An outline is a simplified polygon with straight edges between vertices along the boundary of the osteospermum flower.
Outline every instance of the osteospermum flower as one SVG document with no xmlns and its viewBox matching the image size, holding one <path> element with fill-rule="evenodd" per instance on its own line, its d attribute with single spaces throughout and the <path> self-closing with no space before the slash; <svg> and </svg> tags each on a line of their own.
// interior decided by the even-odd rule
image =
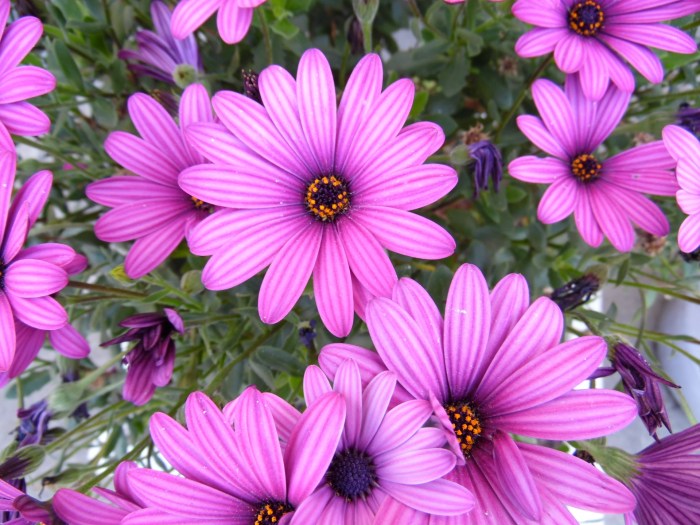
<svg viewBox="0 0 700 525">
<path fill-rule="evenodd" d="M 172 33 L 176 38 L 181 39 L 185 38 L 198 28 L 212 15 L 218 11 L 217 18 L 217 26 L 220 37 L 228 44 L 234 44 L 240 42 L 246 35 L 251 25 L 254 9 L 263 4 L 267 0 L 181 0 L 174 11 L 171 23 Z"/>
<path fill-rule="evenodd" d="M 46 332 L 57 332 L 50 339 L 58 342 L 56 349 L 68 357 L 77 358 L 86 356 L 90 349 L 81 337 L 75 338 L 76 331 L 68 324 L 68 315 L 62 306 L 51 296 L 64 288 L 68 282 L 67 268 L 79 258 L 70 247 L 55 243 L 39 244 L 22 250 L 29 229 L 34 225 L 48 197 L 53 175 L 47 171 L 38 172 L 29 179 L 15 197 L 10 207 L 10 197 L 15 176 L 16 156 L 13 151 L 0 154 L 0 385 L 22 372 L 36 355 L 46 337 Z"/>
<path fill-rule="evenodd" d="M 377 298 L 368 304 L 367 324 L 378 354 L 347 344 L 328 345 L 321 351 L 320 364 L 329 375 L 336 375 L 337 364 L 351 355 L 366 376 L 381 364 L 394 372 L 409 397 L 432 401 L 437 418 L 461 464 L 446 478 L 461 484 L 476 494 L 476 509 L 454 523 L 471 523 L 488 515 L 493 523 L 570 523 L 573 519 L 563 505 L 603 512 L 626 512 L 634 508 L 634 498 L 623 486 L 580 459 L 549 448 L 513 440 L 511 433 L 533 438 L 557 440 L 587 439 L 610 434 L 630 423 L 636 415 L 636 405 L 627 395 L 609 390 L 571 390 L 590 375 L 606 355 L 606 343 L 601 337 L 582 337 L 559 344 L 563 329 L 563 313 L 549 298 L 542 297 L 529 306 L 529 290 L 523 276 L 508 275 L 489 293 L 484 277 L 476 266 L 464 265 L 456 272 L 448 295 L 444 321 L 432 299 L 422 287 L 410 279 L 400 279 L 391 299 Z M 406 508 L 404 512 L 409 516 L 416 511 Z"/>
<path fill-rule="evenodd" d="M 700 507 L 696 504 L 700 498 L 700 474 L 698 467 L 700 460 L 700 425 L 696 424 L 688 429 L 663 439 L 630 458 L 629 474 L 619 476 L 622 481 L 627 484 L 636 497 L 637 505 L 633 512 L 626 514 L 626 524 L 653 525 L 684 525 L 700 523 Z"/>
<path fill-rule="evenodd" d="M 513 5 L 512 12 L 517 18 L 537 27 L 519 38 L 514 49 L 522 57 L 535 57 L 553 52 L 555 61 L 560 70 L 569 74 L 580 73 L 583 92 L 588 99 L 599 100 L 604 96 L 610 80 L 623 92 L 632 93 L 635 86 L 634 76 L 624 62 L 628 62 L 653 84 L 663 81 L 664 71 L 661 61 L 647 46 L 678 53 L 694 53 L 697 48 L 695 40 L 678 29 L 660 22 L 688 15 L 699 10 L 697 0 L 650 0 L 642 2 L 635 0 L 519 0 Z"/>
<path fill-rule="evenodd" d="M 354 361 L 348 360 L 340 366 L 335 376 L 334 390 L 344 396 L 347 406 L 347 415 L 342 436 L 323 482 L 295 513 L 292 524 L 318 523 L 318 515 L 337 525 L 354 525 L 358 523 L 371 523 L 385 498 L 393 498 L 414 509 L 437 515 L 450 516 L 463 514 L 473 508 L 474 498 L 469 491 L 457 484 L 440 478 L 452 471 L 456 457 L 444 447 L 445 437 L 438 428 L 422 428 L 432 413 L 430 402 L 423 400 L 411 400 L 388 409 L 396 384 L 395 375 L 390 372 L 379 373 L 363 390 L 359 369 Z M 304 390 L 307 406 L 313 406 L 318 397 L 332 390 L 327 378 L 318 367 L 309 366 L 304 377 Z"/>
<path fill-rule="evenodd" d="M 700 142 L 691 132 L 676 125 L 670 125 L 663 128 L 663 140 L 666 147 L 673 158 L 677 162 L 676 173 L 677 180 L 680 187 L 676 194 L 677 202 L 682 211 L 688 215 L 681 225 L 678 234 L 678 245 L 681 251 L 691 253 L 700 247 Z"/>
<path fill-rule="evenodd" d="M 533 97 L 542 119 L 528 115 L 518 116 L 517 123 L 520 129 L 533 143 L 551 156 L 544 158 L 529 156 L 519 157 L 510 163 L 508 168 L 512 177 L 526 182 L 550 184 L 538 205 L 537 218 L 545 224 L 557 223 L 573 213 L 577 229 L 587 244 L 598 247 L 605 235 L 617 250 L 630 251 L 636 239 L 633 223 L 651 234 L 662 236 L 669 232 L 669 223 L 660 208 L 641 193 L 656 195 L 674 195 L 678 187 L 672 169 L 675 163 L 660 140 L 634 147 L 604 160 L 596 150 L 618 124 L 627 107 L 630 96 L 611 86 L 599 102 L 591 102 L 583 96 L 577 76 L 568 76 L 564 92 L 550 81 L 542 79 L 535 82 L 532 87 Z"/>
<path fill-rule="evenodd" d="M 52 500 L 54 510 L 57 515 L 69 525 L 93 525 L 97 523 L 101 525 L 119 525 L 125 516 L 144 507 L 138 493 L 129 487 L 128 476 L 129 471 L 138 467 L 135 462 L 122 462 L 117 466 L 114 476 L 114 490 L 106 489 L 98 487 L 91 489 L 110 503 L 107 503 L 70 489 L 59 489 Z"/>
<path fill-rule="evenodd" d="M 101 344 L 102 347 L 127 342 L 137 341 L 135 345 L 122 360 L 127 367 L 127 373 L 123 389 L 123 398 L 137 405 L 147 404 L 155 392 L 156 388 L 166 386 L 171 380 L 175 362 L 175 344 L 172 339 L 173 331 L 183 334 L 185 330 L 182 319 L 176 311 L 165 307 L 163 314 L 155 313 L 136 314 L 123 320 L 119 323 L 121 327 L 130 328 L 125 334 Z"/>
<path fill-rule="evenodd" d="M 187 136 L 213 164 L 193 167 L 180 174 L 180 187 L 218 206 L 237 209 L 219 211 L 198 226 L 190 235 L 190 248 L 197 255 L 213 255 L 201 274 L 206 287 L 216 290 L 234 287 L 269 266 L 260 291 L 258 306 L 262 321 L 275 324 L 292 309 L 313 273 L 315 297 L 323 324 L 336 336 L 347 336 L 353 323 L 353 307 L 361 316 L 367 297 L 389 295 L 397 277 L 384 248 L 409 256 L 436 259 L 452 255 L 456 244 L 447 231 L 428 220 L 410 212 L 442 197 L 458 182 L 454 168 L 438 164 L 422 165 L 445 141 L 440 126 L 425 122 L 402 128 L 413 102 L 414 84 L 408 79 L 398 80 L 382 92 L 382 64 L 377 54 L 364 57 L 351 74 L 338 109 L 331 68 L 321 51 L 311 49 L 302 55 L 296 80 L 282 68 L 273 65 L 261 72 L 258 83 L 263 105 L 235 92 L 218 92 L 213 99 L 214 108 L 223 125 L 190 125 Z"/>
<path fill-rule="evenodd" d="M 181 40 L 177 40 L 173 37 L 170 26 L 171 16 L 171 11 L 161 0 L 154 0 L 150 9 L 155 31 L 142 30 L 136 33 L 136 40 L 139 51 L 121 50 L 118 55 L 120 59 L 137 62 L 128 64 L 128 68 L 137 75 L 149 76 L 167 83 L 184 86 L 188 85 L 193 81 L 197 74 L 202 72 L 202 65 L 195 38 L 191 35 Z"/>
<path fill-rule="evenodd" d="M 136 239 L 125 260 L 125 272 L 133 280 L 147 274 L 163 262 L 185 237 L 193 226 L 209 215 L 213 208 L 210 204 L 181 190 L 177 183 L 177 177 L 184 168 L 204 162 L 203 158 L 188 145 L 180 129 L 162 106 L 145 94 L 137 93 L 128 98 L 129 113 L 141 138 L 121 131 L 111 132 L 105 143 L 105 150 L 119 164 L 137 176 L 119 175 L 92 183 L 87 188 L 87 196 L 97 203 L 114 208 L 99 219 L 95 225 L 95 234 L 102 240 L 108 242 L 122 242 Z M 203 85 L 194 84 L 185 89 L 180 102 L 179 120 L 182 129 L 193 123 L 213 121 L 209 97 Z"/>
<path fill-rule="evenodd" d="M 48 71 L 38 67 L 29 65 L 23 66 L 19 64 L 37 43 L 43 32 L 43 27 L 39 19 L 30 16 L 20 18 L 6 27 L 6 23 L 11 9 L 10 0 L 0 0 L 0 135 L 6 135 L 5 129 L 13 134 L 25 136 L 39 135 L 49 131 L 50 121 L 46 114 L 25 100 L 48 93 L 54 89 L 56 82 L 55 77 Z M 2 141 L 2 146 L 6 146 L 7 141 L 5 137 Z"/>
<path fill-rule="evenodd" d="M 340 394 L 330 393 L 321 398 L 297 420 L 283 453 L 268 400 L 252 386 L 228 407 L 228 419 L 217 406 L 202 393 L 191 393 L 186 405 L 187 430 L 165 414 L 157 413 L 150 420 L 151 435 L 160 452 L 184 477 L 148 469 L 137 469 L 129 472 L 129 487 L 136 492 L 149 508 L 129 514 L 121 523 L 125 525 L 163 523 L 198 524 L 227 523 L 258 525 L 275 523 L 288 524 L 295 510 L 314 490 L 327 470 L 339 441 L 345 419 L 345 402 Z"/>
<path fill-rule="evenodd" d="M 13 484 L 0 479 L 0 523 L 7 523 L 13 525 L 59 525 L 50 506 L 31 497 L 26 494 L 26 483 L 22 480 L 14 480 Z"/>
</svg>

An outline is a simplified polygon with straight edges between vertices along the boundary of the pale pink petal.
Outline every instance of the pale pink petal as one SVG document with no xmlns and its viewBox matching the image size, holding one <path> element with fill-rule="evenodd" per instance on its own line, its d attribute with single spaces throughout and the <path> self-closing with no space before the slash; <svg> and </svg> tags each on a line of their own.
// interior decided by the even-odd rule
<svg viewBox="0 0 700 525">
<path fill-rule="evenodd" d="M 324 372 L 318 367 L 314 365 L 310 365 L 305 370 L 303 378 L 303 389 L 304 399 L 307 406 L 311 406 L 320 398 L 333 390 Z"/>
<path fill-rule="evenodd" d="M 568 163 L 570 162 L 570 157 L 563 147 L 544 125 L 540 118 L 530 115 L 521 115 L 517 117 L 516 122 L 520 130 L 531 142 L 544 151 L 549 154 Z"/>
<path fill-rule="evenodd" d="M 224 42 L 228 44 L 234 44 L 238 43 L 245 38 L 251 24 L 254 9 L 240 6 L 236 0 L 222 0 L 217 16 L 217 26 L 219 34 Z"/>
<path fill-rule="evenodd" d="M 484 364 L 490 362 L 494 354 L 498 350 L 505 339 L 526 311 L 530 303 L 530 295 L 527 281 L 521 274 L 509 274 L 499 281 L 490 293 L 491 311 L 491 323 L 488 344 L 483 359 Z"/>
<path fill-rule="evenodd" d="M 222 4 L 222 0 L 182 0 L 175 8 L 171 20 L 171 28 L 173 36 L 177 39 L 184 39 L 203 24 Z"/>
<path fill-rule="evenodd" d="M 6 264 L 13 260 L 21 249 L 26 240 L 29 227 L 29 205 L 26 201 L 21 208 L 17 209 L 15 214 L 10 215 L 8 222 L 9 224 L 3 244 L 1 245 L 3 262 Z"/>
<path fill-rule="evenodd" d="M 442 344 L 443 328 L 443 319 L 435 303 L 426 290 L 416 282 L 408 278 L 402 278 L 394 288 L 392 296 L 392 300 L 398 303 L 413 319 L 418 326 L 421 333 L 425 334 L 427 343 L 433 348 L 434 354 L 438 356 L 439 361 L 443 362 Z"/>
<path fill-rule="evenodd" d="M 700 213 L 700 194 L 692 193 L 683 189 L 679 189 L 676 195 L 677 201 L 679 206 L 683 212 L 689 215 Z"/>
<path fill-rule="evenodd" d="M 27 206 L 29 226 L 31 228 L 38 218 L 49 196 L 53 179 L 52 173 L 46 170 L 42 170 L 31 176 L 22 186 L 15 196 L 9 214 L 10 218 L 14 217 L 22 206 Z"/>
<path fill-rule="evenodd" d="M 110 133 L 104 145 L 105 150 L 112 159 L 125 168 L 152 181 L 168 186 L 176 187 L 179 170 L 175 163 L 157 147 L 136 136 L 120 131 Z"/>
<path fill-rule="evenodd" d="M 690 156 L 679 158 L 676 170 L 676 174 L 679 185 L 686 190 L 693 192 L 695 194 L 700 194 L 700 167 L 694 162 Z"/>
<path fill-rule="evenodd" d="M 366 453 L 372 455 L 391 450 L 403 444 L 419 430 L 433 413 L 432 405 L 427 401 L 420 399 L 414 399 L 401 403 L 387 412 L 372 441 L 367 448 Z"/>
<path fill-rule="evenodd" d="M 519 56 L 529 58 L 544 55 L 553 51 L 558 42 L 569 34 L 568 30 L 560 28 L 536 28 L 519 37 L 515 45 L 515 51 Z"/>
<path fill-rule="evenodd" d="M 278 169 L 285 177 L 289 174 L 263 161 L 261 163 L 261 157 L 255 154 L 228 130 L 225 126 L 217 122 L 200 122 L 191 124 L 185 128 L 186 142 L 208 160 L 217 164 L 239 164 L 246 165 L 248 158 L 256 163 L 267 165 L 266 169 Z"/>
<path fill-rule="evenodd" d="M 342 450 L 349 448 L 356 449 L 361 429 L 363 415 L 362 394 L 362 387 L 359 369 L 356 363 L 352 360 L 348 359 L 338 368 L 334 380 L 334 391 L 340 393 L 345 398 L 346 406 L 346 417 L 344 430 L 339 445 L 339 449 Z"/>
<path fill-rule="evenodd" d="M 696 214 L 688 217 L 684 220 L 679 229 L 678 236 L 678 244 L 681 251 L 688 253 L 692 252 L 700 246 L 700 214 Z"/>
<path fill-rule="evenodd" d="M 185 227 L 188 221 L 188 214 L 181 214 L 166 225 L 136 240 L 126 256 L 124 267 L 126 274 L 132 279 L 137 279 L 149 273 L 163 262 L 177 247 L 183 239 Z"/>
<path fill-rule="evenodd" d="M 3 275 L 5 287 L 8 293 L 26 298 L 40 297 L 53 294 L 63 289 L 68 283 L 68 276 L 64 269 L 52 263 L 40 260 L 25 259 L 16 261 L 9 265 Z"/>
<path fill-rule="evenodd" d="M 0 239 L 4 238 L 5 231 L 10 204 L 10 199 L 15 178 L 16 160 L 16 156 L 13 146 L 12 150 L 4 151 L 0 151 Z"/>
<path fill-rule="evenodd" d="M 392 496 L 400 502 L 417 510 L 433 515 L 456 516 L 466 513 L 474 507 L 475 501 L 473 494 L 463 487 L 455 483 L 443 479 L 439 479 L 420 485 L 409 485 L 387 482 L 382 483 L 383 488 Z"/>
<path fill-rule="evenodd" d="M 382 481 L 411 485 L 416 485 L 429 482 L 442 477 L 451 471 L 455 464 L 455 455 L 447 449 L 437 448 L 418 450 L 405 450 L 401 448 L 374 456 L 377 475 Z"/>
<path fill-rule="evenodd" d="M 669 153 L 676 161 L 687 156 L 690 157 L 694 164 L 700 166 L 700 143 L 696 137 L 689 131 L 676 125 L 668 125 L 662 130 L 663 142 Z"/>
<path fill-rule="evenodd" d="M 380 373 L 369 382 L 364 389 L 362 396 L 362 404 L 363 408 L 362 415 L 361 431 L 356 444 L 357 450 L 364 450 L 374 438 L 378 429 L 381 424 L 386 413 L 396 386 L 396 376 L 392 372 L 386 371 Z"/>
<path fill-rule="evenodd" d="M 615 23 L 606 26 L 605 33 L 645 46 L 653 47 L 676 53 L 689 54 L 693 53 L 697 51 L 697 45 L 694 39 L 678 28 L 673 27 L 669 25 L 659 23 L 653 24 Z M 628 59 L 636 68 L 638 63 L 628 58 Z"/>
</svg>

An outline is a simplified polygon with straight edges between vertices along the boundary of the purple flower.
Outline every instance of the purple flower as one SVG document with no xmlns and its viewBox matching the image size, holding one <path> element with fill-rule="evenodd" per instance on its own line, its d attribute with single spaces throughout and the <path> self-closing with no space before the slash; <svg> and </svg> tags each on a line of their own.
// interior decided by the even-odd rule
<svg viewBox="0 0 700 525">
<path fill-rule="evenodd" d="M 39 19 L 32 17 L 22 17 L 6 27 L 6 23 L 11 9 L 10 0 L 0 0 L 0 141 L 5 149 L 15 149 L 6 132 L 23 136 L 32 136 L 47 133 L 50 128 L 50 121 L 45 113 L 25 100 L 48 93 L 54 89 L 56 82 L 55 77 L 48 71 L 38 67 L 29 65 L 19 65 L 39 40 L 43 32 L 43 27 Z"/>
<path fill-rule="evenodd" d="M 4 385 L 9 379 L 20 374 L 36 356 L 46 337 L 47 332 L 56 349 L 68 357 L 75 358 L 85 357 L 89 351 L 87 343 L 68 323 L 68 316 L 65 309 L 51 296 L 64 288 L 68 282 L 68 275 L 84 264 L 85 259 L 68 246 L 54 243 L 39 244 L 23 249 L 28 232 L 36 221 L 48 197 L 52 182 L 52 174 L 47 171 L 38 172 L 27 181 L 10 204 L 10 197 L 15 177 L 16 158 L 13 150 L 0 154 L 0 385 Z"/>
<path fill-rule="evenodd" d="M 680 127 L 689 131 L 697 136 L 700 132 L 700 108 L 691 107 L 689 103 L 682 103 L 677 113 L 677 123 Z"/>
<path fill-rule="evenodd" d="M 186 169 L 180 176 L 181 188 L 225 209 L 214 213 L 191 232 L 190 249 L 197 255 L 213 255 L 202 272 L 204 286 L 214 290 L 233 288 L 269 266 L 260 290 L 258 308 L 262 321 L 276 324 L 290 312 L 313 274 L 315 298 L 322 322 L 337 337 L 348 335 L 353 322 L 353 308 L 361 315 L 370 296 L 389 296 L 397 277 L 385 248 L 412 257 L 438 259 L 452 255 L 456 245 L 450 234 L 432 221 L 410 212 L 444 197 L 457 183 L 456 171 L 449 166 L 422 163 L 443 144 L 444 134 L 437 124 L 422 122 L 403 128 L 413 102 L 414 86 L 409 79 L 400 79 L 382 92 L 382 64 L 375 54 L 365 56 L 352 72 L 338 109 L 332 71 L 322 52 L 309 49 L 301 58 L 296 80 L 280 66 L 270 66 L 260 73 L 259 88 L 264 106 L 237 92 L 218 92 L 212 102 L 223 124 L 190 125 L 187 135 L 203 155 L 215 163 Z"/>
<path fill-rule="evenodd" d="M 592 297 L 600 288 L 601 281 L 599 277 L 592 273 L 587 273 L 577 278 L 556 289 L 551 293 L 550 298 L 560 307 L 562 311 L 570 311 L 588 302 Z"/>
<path fill-rule="evenodd" d="M 700 245 L 700 142 L 692 133 L 678 126 L 670 125 L 663 128 L 663 141 L 670 154 L 677 163 L 676 168 L 676 176 L 680 188 L 676 194 L 677 202 L 682 211 L 688 215 L 681 225 L 678 234 L 678 245 L 681 251 L 688 253 L 694 252 Z"/>
<path fill-rule="evenodd" d="M 218 11 L 217 20 L 217 26 L 220 37 L 228 44 L 235 44 L 241 41 L 246 36 L 252 21 L 254 9 L 263 4 L 267 0 L 181 0 L 174 10 L 171 24 L 173 36 L 178 39 L 185 38 L 198 28 L 212 15 Z"/>
<path fill-rule="evenodd" d="M 646 231 L 659 236 L 667 235 L 669 223 L 659 206 L 641 194 L 674 195 L 678 187 L 672 170 L 674 162 L 661 141 L 644 144 L 625 151 L 604 160 L 596 150 L 618 124 L 627 107 L 630 96 L 611 86 L 599 102 L 591 102 L 583 96 L 577 76 L 568 76 L 564 92 L 549 80 L 540 79 L 532 85 L 533 97 L 542 119 L 528 115 L 518 117 L 517 122 L 520 129 L 533 143 L 551 156 L 544 158 L 529 156 L 519 157 L 510 163 L 508 168 L 512 177 L 526 182 L 550 184 L 540 202 L 537 213 L 539 220 L 546 224 L 557 223 L 573 213 L 577 229 L 587 244 L 595 247 L 600 246 L 604 234 L 618 251 L 630 251 L 636 239 L 633 223 Z"/>
<path fill-rule="evenodd" d="M 102 525 L 119 525 L 122 519 L 129 514 L 145 507 L 137 492 L 130 488 L 127 474 L 138 466 L 133 462 L 123 462 L 115 469 L 114 480 L 115 490 L 99 488 L 93 488 L 94 492 L 101 496 L 112 505 L 69 489 L 59 489 L 53 499 L 53 505 L 56 514 L 69 525 L 94 525 L 98 523 Z M 163 525 L 174 525 L 162 521 Z"/>
<path fill-rule="evenodd" d="M 175 345 L 171 338 L 175 330 L 181 334 L 185 331 L 181 317 L 174 309 L 164 308 L 164 315 L 153 313 L 137 314 L 121 321 L 119 325 L 130 329 L 125 334 L 101 344 L 102 347 L 126 342 L 137 341 L 137 343 L 125 357 L 123 361 L 127 366 L 127 374 L 123 390 L 124 399 L 138 405 L 143 405 L 151 399 L 157 387 L 164 387 L 171 381 L 175 360 Z"/>
<path fill-rule="evenodd" d="M 444 322 L 433 300 L 421 286 L 409 279 L 400 279 L 392 298 L 375 298 L 367 307 L 367 324 L 378 354 L 347 344 L 330 344 L 321 351 L 320 363 L 325 372 L 335 377 L 339 364 L 349 357 L 357 360 L 365 382 L 383 366 L 394 372 L 404 390 L 396 399 L 430 399 L 448 442 L 459 458 L 458 467 L 446 478 L 461 484 L 476 495 L 476 507 L 469 516 L 489 516 L 493 523 L 525 523 L 534 522 L 570 523 L 572 519 L 564 505 L 602 512 L 627 512 L 634 507 L 634 498 L 624 487 L 585 462 L 563 452 L 512 439 L 511 433 L 534 438 L 554 440 L 587 439 L 610 434 L 628 425 L 636 415 L 636 405 L 627 395 L 609 390 L 571 390 L 591 374 L 606 355 L 606 343 L 601 337 L 582 337 L 559 344 L 563 330 L 563 312 L 548 298 L 542 297 L 529 306 L 529 292 L 525 279 L 519 275 L 507 275 L 490 294 L 484 277 L 476 266 L 464 265 L 456 272 L 448 295 Z"/>
<path fill-rule="evenodd" d="M 186 405 L 187 430 L 164 413 L 155 413 L 150 422 L 151 435 L 161 454 L 183 477 L 147 469 L 135 469 L 129 473 L 129 486 L 150 508 L 129 514 L 121 523 L 125 525 L 162 523 L 199 524 L 211 523 L 252 524 L 276 523 L 287 525 L 295 510 L 316 488 L 327 470 L 338 444 L 345 419 L 345 402 L 340 394 L 330 393 L 317 400 L 296 422 L 283 452 L 267 396 L 250 386 L 238 399 L 227 406 L 227 418 L 211 400 L 201 393 L 191 393 Z"/>
<path fill-rule="evenodd" d="M 48 423 L 52 416 L 49 410 L 47 401 L 43 400 L 33 404 L 29 409 L 21 409 L 17 411 L 17 416 L 20 420 L 20 425 L 16 430 L 17 434 L 16 438 L 19 447 L 35 444 L 44 444 L 49 440 L 44 440 L 44 436 L 48 429 Z"/>
<path fill-rule="evenodd" d="M 469 491 L 457 484 L 441 478 L 454 469 L 455 455 L 445 448 L 445 435 L 438 427 L 422 428 L 433 412 L 427 400 L 411 400 L 388 409 L 396 384 L 396 376 L 390 372 L 379 373 L 363 390 L 359 370 L 355 361 L 347 360 L 337 369 L 333 390 L 343 395 L 347 405 L 347 414 L 341 439 L 323 482 L 295 513 L 292 524 L 316 523 L 320 512 L 330 522 L 339 525 L 354 525 L 358 523 L 371 523 L 386 498 L 393 498 L 414 509 L 433 515 L 454 516 L 464 514 L 474 506 L 474 497 Z M 304 390 L 307 406 L 313 406 L 318 398 L 332 390 L 327 378 L 318 367 L 309 366 L 304 377 Z"/>
<path fill-rule="evenodd" d="M 468 146 L 472 161 L 469 170 L 474 174 L 474 188 L 473 197 L 477 198 L 479 194 L 480 190 L 488 190 L 488 180 L 491 179 L 494 192 L 498 192 L 503 174 L 503 164 L 501 152 L 495 145 L 488 140 L 481 140 Z"/>
<path fill-rule="evenodd" d="M 535 57 L 553 52 L 555 61 L 560 70 L 569 74 L 580 73 L 583 92 L 588 99 L 599 100 L 605 95 L 610 81 L 625 93 L 633 93 L 635 85 L 634 76 L 624 62 L 628 62 L 653 84 L 663 81 L 664 71 L 661 60 L 647 46 L 678 53 L 694 53 L 697 48 L 695 41 L 680 30 L 661 22 L 698 12 L 698 0 L 553 0 L 518 0 L 511 10 L 517 18 L 537 27 L 519 38 L 514 49 L 521 57 Z"/>
<path fill-rule="evenodd" d="M 8 523 L 8 525 L 60 525 L 60 521 L 56 519 L 50 505 L 40 502 L 29 496 L 25 493 L 26 487 L 24 480 L 16 480 L 10 484 L 0 478 L 0 523 Z"/>
<path fill-rule="evenodd" d="M 176 84 L 183 87 L 190 84 L 197 73 L 202 73 L 203 69 L 195 38 L 191 35 L 181 40 L 176 40 L 171 33 L 171 11 L 161 0 L 154 0 L 151 5 L 151 16 L 153 21 L 155 32 L 145 30 L 136 32 L 136 40 L 139 51 L 121 50 L 118 56 L 124 60 L 132 60 L 137 62 L 128 64 L 128 68 L 137 75 L 145 75 L 172 84 Z"/>
<path fill-rule="evenodd" d="M 698 468 L 700 457 L 696 452 L 700 449 L 700 425 L 696 425 L 651 445 L 636 455 L 633 475 L 624 481 L 637 498 L 637 507 L 626 515 L 626 524 L 653 525 L 686 525 L 700 523 L 700 508 L 697 503 L 700 498 L 700 475 Z"/>
<path fill-rule="evenodd" d="M 149 96 L 139 93 L 132 95 L 128 101 L 129 113 L 141 138 L 121 131 L 111 133 L 105 143 L 105 150 L 116 162 L 137 176 L 119 175 L 90 184 L 87 189 L 87 196 L 97 203 L 114 208 L 99 219 L 95 225 L 95 234 L 102 240 L 108 242 L 122 242 L 136 239 L 125 260 L 125 272 L 132 279 L 140 278 L 161 264 L 188 234 L 189 229 L 211 213 L 212 207 L 198 197 L 181 191 L 177 183 L 178 174 L 187 167 L 205 162 L 203 158 L 189 146 L 180 130 L 193 123 L 213 121 L 209 98 L 204 86 L 195 84 L 185 89 L 180 104 L 180 129 L 160 105 Z"/>
</svg>

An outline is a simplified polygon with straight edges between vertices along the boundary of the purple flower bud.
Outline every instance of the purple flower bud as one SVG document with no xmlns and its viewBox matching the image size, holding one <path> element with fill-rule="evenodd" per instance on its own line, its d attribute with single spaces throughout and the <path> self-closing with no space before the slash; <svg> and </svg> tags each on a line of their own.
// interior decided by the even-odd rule
<svg viewBox="0 0 700 525">
<path fill-rule="evenodd" d="M 52 414 L 48 408 L 47 400 L 43 400 L 26 409 L 21 409 L 17 411 L 17 416 L 20 420 L 20 425 L 16 430 L 17 434 L 16 439 L 21 447 L 34 444 L 45 444 L 45 434 L 48 429 L 48 424 Z"/>
<path fill-rule="evenodd" d="M 498 148 L 488 140 L 482 140 L 469 145 L 469 151 L 472 159 L 472 163 L 469 168 L 474 177 L 474 198 L 478 197 L 480 191 L 488 189 L 488 183 L 490 178 L 494 192 L 498 192 L 503 175 L 503 162 L 501 154 Z"/>
<path fill-rule="evenodd" d="M 562 311 L 569 311 L 588 302 L 591 298 L 599 289 L 601 283 L 599 277 L 591 273 L 588 273 L 576 279 L 575 279 L 556 289 L 551 293 L 550 298 L 559 306 Z"/>
</svg>

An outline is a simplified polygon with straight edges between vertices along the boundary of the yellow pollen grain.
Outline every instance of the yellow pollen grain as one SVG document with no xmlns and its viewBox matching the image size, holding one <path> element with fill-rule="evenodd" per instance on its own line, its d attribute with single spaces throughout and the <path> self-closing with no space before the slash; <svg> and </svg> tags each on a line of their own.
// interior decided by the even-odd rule
<svg viewBox="0 0 700 525">
<path fill-rule="evenodd" d="M 473 409 L 466 403 L 461 403 L 445 405 L 445 409 L 452 425 L 455 435 L 458 439 L 459 445 L 465 457 L 469 457 L 478 437 L 482 431 L 479 419 Z"/>
</svg>

